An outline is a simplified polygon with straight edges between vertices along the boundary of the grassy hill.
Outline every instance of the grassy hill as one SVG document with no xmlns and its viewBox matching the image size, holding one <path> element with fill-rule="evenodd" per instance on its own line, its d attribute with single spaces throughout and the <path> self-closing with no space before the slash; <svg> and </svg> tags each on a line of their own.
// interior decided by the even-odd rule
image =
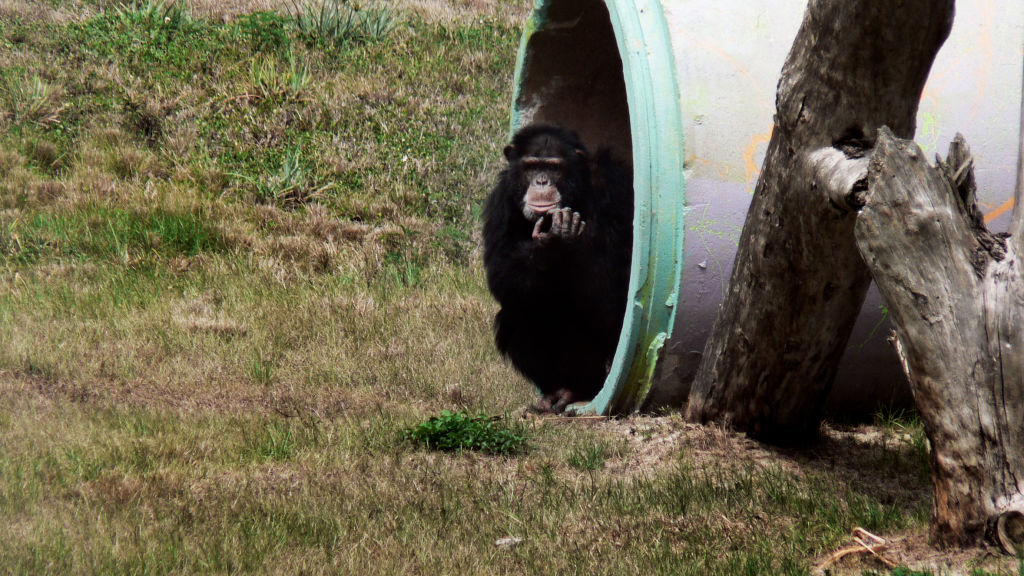
<svg viewBox="0 0 1024 576">
<path fill-rule="evenodd" d="M 927 462 L 920 424 L 896 418 L 864 437 L 859 430 L 830 430 L 826 444 L 806 454 L 777 453 L 722 431 L 689 426 L 678 418 L 520 420 L 519 409 L 534 398 L 533 388 L 500 360 L 492 346 L 490 322 L 496 308 L 486 290 L 477 252 L 479 207 L 499 166 L 523 6 L 489 2 L 412 1 L 383 8 L 297 2 L 0 1 L 0 572 L 16 574 L 376 574 L 804 574 L 848 540 L 853 526 L 920 542 L 928 512 Z M 481 415 L 523 437 L 528 448 L 508 454 L 429 451 L 410 439 L 409 429 L 444 410 Z"/>
</svg>

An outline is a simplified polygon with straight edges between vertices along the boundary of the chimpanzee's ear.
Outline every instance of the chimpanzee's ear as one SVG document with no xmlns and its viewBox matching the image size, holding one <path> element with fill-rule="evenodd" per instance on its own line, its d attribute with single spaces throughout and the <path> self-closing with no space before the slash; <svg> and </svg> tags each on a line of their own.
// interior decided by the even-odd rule
<svg viewBox="0 0 1024 576">
<path fill-rule="evenodd" d="M 515 161 L 517 157 L 516 150 L 514 146 L 510 144 L 503 148 L 503 153 L 505 157 L 510 163 Z"/>
</svg>

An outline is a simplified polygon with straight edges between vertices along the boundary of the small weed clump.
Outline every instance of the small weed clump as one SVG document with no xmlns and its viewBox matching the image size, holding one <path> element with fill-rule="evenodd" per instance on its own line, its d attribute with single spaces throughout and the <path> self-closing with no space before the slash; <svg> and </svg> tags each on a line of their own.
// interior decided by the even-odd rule
<svg viewBox="0 0 1024 576">
<path fill-rule="evenodd" d="M 923 479 L 928 479 L 930 467 L 930 446 L 920 414 L 913 410 L 909 411 L 900 409 L 898 410 L 882 410 L 875 414 L 874 424 L 898 439 L 909 448 L 910 462 L 917 465 Z"/>
<path fill-rule="evenodd" d="M 311 41 L 329 44 L 341 44 L 352 41 L 378 41 L 388 36 L 395 28 L 395 20 L 390 11 L 383 8 L 366 8 L 355 5 L 346 0 L 307 0 L 302 3 L 294 3 L 297 29 Z"/>
<path fill-rule="evenodd" d="M 146 31 L 150 40 L 164 39 L 169 41 L 179 32 L 194 24 L 193 20 L 186 4 L 175 0 L 137 0 L 123 3 L 114 9 L 117 20 L 127 27 L 137 26 Z"/>
<path fill-rule="evenodd" d="M 521 426 L 508 427 L 498 419 L 479 414 L 471 415 L 464 412 L 453 412 L 444 409 L 441 414 L 405 431 L 405 437 L 412 442 L 425 445 L 429 449 L 447 451 L 473 450 L 498 455 L 513 455 L 523 453 L 527 447 L 525 431 Z"/>
<path fill-rule="evenodd" d="M 584 446 L 576 447 L 572 450 L 567 459 L 568 463 L 572 468 L 582 472 L 591 472 L 599 470 L 603 468 L 608 457 L 609 447 L 604 443 L 599 442 Z"/>
<path fill-rule="evenodd" d="M 44 127 L 56 123 L 63 107 L 60 103 L 61 89 L 59 85 L 54 85 L 35 73 L 30 75 L 26 73 L 19 77 L 10 77 L 0 84 L 0 96 L 6 95 L 6 99 L 10 101 L 15 119 L 24 122 L 34 122 Z"/>
</svg>

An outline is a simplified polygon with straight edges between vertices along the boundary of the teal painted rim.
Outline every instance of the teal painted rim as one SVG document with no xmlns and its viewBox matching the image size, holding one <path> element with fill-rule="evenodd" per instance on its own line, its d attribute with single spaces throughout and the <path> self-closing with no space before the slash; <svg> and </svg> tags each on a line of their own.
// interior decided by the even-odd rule
<svg viewBox="0 0 1024 576">
<path fill-rule="evenodd" d="M 614 415 L 631 413 L 640 409 L 650 391 L 657 362 L 674 325 L 683 256 L 683 207 L 685 203 L 683 128 L 675 64 L 668 28 L 660 4 L 655 0 L 605 0 L 622 63 L 630 117 L 635 191 L 634 238 L 629 295 L 619 342 L 608 377 L 598 395 L 588 403 L 575 404 L 569 409 L 576 414 Z M 550 5 L 559 0 L 537 0 L 525 27 L 517 58 L 510 131 L 514 133 L 521 124 L 520 101 L 526 60 L 531 36 L 545 26 Z"/>
</svg>

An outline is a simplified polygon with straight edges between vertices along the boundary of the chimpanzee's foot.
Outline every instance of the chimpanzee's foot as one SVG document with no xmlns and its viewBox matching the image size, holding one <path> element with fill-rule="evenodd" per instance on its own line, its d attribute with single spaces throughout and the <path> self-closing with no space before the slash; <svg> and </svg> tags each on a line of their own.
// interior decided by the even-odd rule
<svg viewBox="0 0 1024 576">
<path fill-rule="evenodd" d="M 575 395 L 570 389 L 563 388 L 552 393 L 544 395 L 541 399 L 527 408 L 529 412 L 540 414 L 552 413 L 557 414 L 564 412 L 565 408 L 574 401 Z"/>
<path fill-rule="evenodd" d="M 546 395 L 536 402 L 527 406 L 524 412 L 535 414 L 544 414 L 553 413 L 552 406 L 552 401 L 550 395 Z"/>
<path fill-rule="evenodd" d="M 552 411 L 559 414 L 564 412 L 565 408 L 574 401 L 575 395 L 571 390 L 563 388 L 558 390 L 554 393 L 555 399 L 554 403 L 552 406 Z"/>
</svg>

